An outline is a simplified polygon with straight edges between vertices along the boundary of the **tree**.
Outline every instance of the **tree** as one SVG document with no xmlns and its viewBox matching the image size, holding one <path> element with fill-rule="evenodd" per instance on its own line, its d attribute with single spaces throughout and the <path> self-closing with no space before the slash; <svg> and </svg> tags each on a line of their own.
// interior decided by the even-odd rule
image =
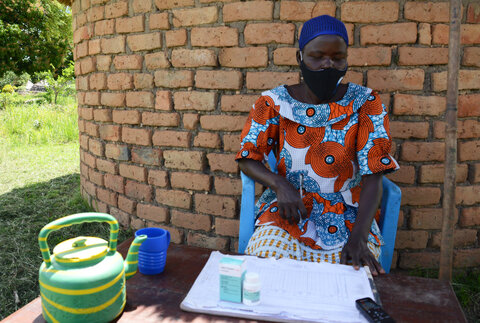
<svg viewBox="0 0 480 323">
<path fill-rule="evenodd" d="M 70 9 L 53 0 L 0 0 L 0 77 L 7 71 L 12 71 L 18 75 L 26 72 L 33 76 L 35 72 L 49 70 L 52 64 L 57 70 L 65 64 L 65 58 L 72 52 L 72 19 Z"/>
<path fill-rule="evenodd" d="M 55 68 L 51 65 L 52 70 L 45 71 L 37 74 L 38 77 L 42 79 L 47 81 L 48 85 L 47 86 L 48 91 L 54 95 L 54 104 L 58 103 L 57 102 L 57 98 L 59 94 L 70 94 L 75 92 L 75 88 L 73 83 L 74 77 L 74 66 L 73 62 L 70 62 L 69 66 L 62 70 L 62 74 L 55 77 L 53 72 Z"/>
</svg>

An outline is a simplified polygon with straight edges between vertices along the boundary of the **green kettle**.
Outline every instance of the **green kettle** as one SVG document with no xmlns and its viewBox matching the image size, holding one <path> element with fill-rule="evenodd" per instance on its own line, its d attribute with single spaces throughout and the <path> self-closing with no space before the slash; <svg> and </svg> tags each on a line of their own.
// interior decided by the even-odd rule
<svg viewBox="0 0 480 323">
<path fill-rule="evenodd" d="M 136 237 L 129 249 L 125 262 L 116 250 L 119 227 L 117 220 L 112 215 L 101 213 L 80 213 L 58 219 L 44 226 L 40 232 L 38 238 L 41 252 L 44 261 L 39 270 L 39 279 L 43 318 L 48 322 L 109 322 L 121 314 L 126 302 L 126 293 L 125 280 L 133 276 L 137 272 L 138 256 L 138 250 L 141 244 L 147 237 L 146 235 Z M 82 236 L 64 241 L 55 246 L 51 256 L 47 242 L 47 238 L 50 233 L 58 229 L 86 222 L 107 222 L 110 226 L 110 242 L 97 237 Z"/>
</svg>

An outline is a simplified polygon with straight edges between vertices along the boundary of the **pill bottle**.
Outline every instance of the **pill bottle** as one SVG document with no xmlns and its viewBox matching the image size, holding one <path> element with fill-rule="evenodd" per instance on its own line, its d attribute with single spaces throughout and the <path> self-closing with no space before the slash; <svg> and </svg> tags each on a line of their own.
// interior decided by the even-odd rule
<svg viewBox="0 0 480 323">
<path fill-rule="evenodd" d="M 248 305 L 255 305 L 259 304 L 260 300 L 260 279 L 258 273 L 252 272 L 246 272 L 243 283 L 243 304 Z"/>
</svg>

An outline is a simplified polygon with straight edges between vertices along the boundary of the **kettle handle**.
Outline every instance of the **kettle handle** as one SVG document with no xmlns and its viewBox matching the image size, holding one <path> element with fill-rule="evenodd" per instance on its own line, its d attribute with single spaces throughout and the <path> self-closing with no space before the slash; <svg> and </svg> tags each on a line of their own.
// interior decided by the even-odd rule
<svg viewBox="0 0 480 323">
<path fill-rule="evenodd" d="M 52 222 L 44 226 L 41 230 L 38 237 L 39 244 L 43 259 L 47 267 L 51 264 L 49 248 L 47 242 L 47 238 L 50 233 L 59 229 L 76 224 L 80 224 L 86 222 L 106 222 L 110 224 L 110 231 L 109 252 L 111 253 L 116 251 L 119 228 L 118 221 L 111 215 L 103 213 L 88 212 L 86 213 L 79 213 L 63 217 Z"/>
</svg>

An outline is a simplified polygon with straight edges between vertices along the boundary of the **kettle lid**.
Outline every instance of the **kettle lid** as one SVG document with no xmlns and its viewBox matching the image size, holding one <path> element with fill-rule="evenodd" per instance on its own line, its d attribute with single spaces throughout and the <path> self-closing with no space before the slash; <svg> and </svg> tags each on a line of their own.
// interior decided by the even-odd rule
<svg viewBox="0 0 480 323">
<path fill-rule="evenodd" d="M 82 236 L 74 238 L 62 242 L 54 247 L 53 252 L 56 261 L 65 264 L 82 263 L 95 260 L 100 260 L 106 256 L 108 251 L 108 242 L 103 239 L 96 237 L 89 237 Z"/>
</svg>

